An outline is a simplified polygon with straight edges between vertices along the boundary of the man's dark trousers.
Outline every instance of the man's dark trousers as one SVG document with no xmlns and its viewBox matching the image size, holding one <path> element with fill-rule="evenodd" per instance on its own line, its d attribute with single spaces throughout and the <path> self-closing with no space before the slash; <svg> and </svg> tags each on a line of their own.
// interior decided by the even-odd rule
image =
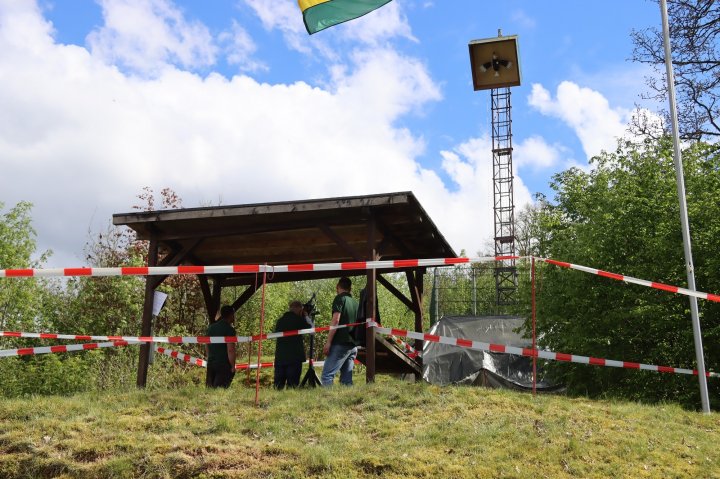
<svg viewBox="0 0 720 479">
<path fill-rule="evenodd" d="M 299 385 L 302 368 L 302 362 L 296 361 L 291 362 L 281 362 L 275 364 L 274 383 L 275 388 L 282 389 L 287 385 L 287 387 L 296 387 Z"/>
<path fill-rule="evenodd" d="M 234 377 L 235 372 L 229 362 L 224 362 L 222 363 L 210 363 L 207 365 L 208 369 L 206 382 L 208 386 L 216 388 L 220 387 L 227 388 L 229 387 Z"/>
</svg>

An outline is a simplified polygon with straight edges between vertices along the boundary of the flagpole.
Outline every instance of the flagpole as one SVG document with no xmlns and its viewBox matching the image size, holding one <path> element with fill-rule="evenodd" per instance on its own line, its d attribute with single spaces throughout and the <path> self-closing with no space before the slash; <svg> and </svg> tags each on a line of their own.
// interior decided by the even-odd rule
<svg viewBox="0 0 720 479">
<path fill-rule="evenodd" d="M 661 0 L 660 5 L 661 11 L 667 83 L 668 89 L 672 127 L 677 190 L 680 206 L 680 212 L 683 242 L 688 284 L 690 290 L 696 290 L 687 207 L 679 133 L 675 91 L 675 83 L 672 63 L 667 6 L 667 0 Z M 693 333 L 698 375 L 700 386 L 700 393 L 703 412 L 710 413 L 710 408 L 706 376 L 697 298 L 690 296 L 690 302 Z"/>
</svg>

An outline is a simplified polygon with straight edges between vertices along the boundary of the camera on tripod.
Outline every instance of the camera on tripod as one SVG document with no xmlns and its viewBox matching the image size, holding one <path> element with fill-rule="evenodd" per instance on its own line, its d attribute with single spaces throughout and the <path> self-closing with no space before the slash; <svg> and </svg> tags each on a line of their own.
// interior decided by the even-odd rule
<svg viewBox="0 0 720 479">
<path fill-rule="evenodd" d="M 313 293 L 309 301 L 303 304 L 303 309 L 304 313 L 311 317 L 314 323 L 315 316 L 319 314 L 319 310 L 317 309 L 316 302 L 316 293 Z"/>
</svg>

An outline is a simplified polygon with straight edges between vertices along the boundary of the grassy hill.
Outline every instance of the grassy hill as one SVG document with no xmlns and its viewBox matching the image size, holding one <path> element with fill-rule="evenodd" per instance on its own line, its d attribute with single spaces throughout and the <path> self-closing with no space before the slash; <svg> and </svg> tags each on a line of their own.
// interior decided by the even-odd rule
<svg viewBox="0 0 720 479">
<path fill-rule="evenodd" d="M 260 408 L 253 407 L 254 390 L 237 383 L 230 390 L 208 391 L 201 387 L 166 390 L 91 393 L 65 397 L 34 397 L 0 401 L 0 478 L 76 477 L 299 477 L 331 477 L 344 478 L 385 477 L 458 478 L 483 477 L 552 478 L 575 477 L 671 477 L 720 478 L 720 415 L 689 412 L 673 405 L 647 406 L 631 403 L 550 397 L 466 387 L 438 387 L 380 378 L 379 383 L 330 390 L 262 391 Z"/>
</svg>

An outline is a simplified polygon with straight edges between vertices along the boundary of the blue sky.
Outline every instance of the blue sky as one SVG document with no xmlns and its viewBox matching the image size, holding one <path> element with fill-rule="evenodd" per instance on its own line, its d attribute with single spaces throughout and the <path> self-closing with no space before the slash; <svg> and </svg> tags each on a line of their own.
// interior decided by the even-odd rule
<svg viewBox="0 0 720 479">
<path fill-rule="evenodd" d="M 633 112 L 640 95 L 650 69 L 630 62 L 630 30 L 657 26 L 661 18 L 656 3 L 648 0 L 560 1 L 554 2 L 458 0 L 396 0 L 363 18 L 307 36 L 295 0 L 176 1 L 166 0 L 106 0 L 26 1 L 0 0 L 0 168 L 0 200 L 8 206 L 22 200 L 31 201 L 40 248 L 54 250 L 50 266 L 82 265 L 82 250 L 89 233 L 105 229 L 112 213 L 129 211 L 142 187 L 175 189 L 188 207 L 218 203 L 231 204 L 413 190 L 455 249 L 472 253 L 486 248 L 492 233 L 492 202 L 489 93 L 472 91 L 467 45 L 469 40 L 496 36 L 499 27 L 506 35 L 519 35 L 523 84 L 513 89 L 513 126 L 516 168 L 516 203 L 519 209 L 536 192 L 549 193 L 548 183 L 553 174 L 571 166 L 587 167 L 587 158 L 613 146 Z"/>
</svg>

